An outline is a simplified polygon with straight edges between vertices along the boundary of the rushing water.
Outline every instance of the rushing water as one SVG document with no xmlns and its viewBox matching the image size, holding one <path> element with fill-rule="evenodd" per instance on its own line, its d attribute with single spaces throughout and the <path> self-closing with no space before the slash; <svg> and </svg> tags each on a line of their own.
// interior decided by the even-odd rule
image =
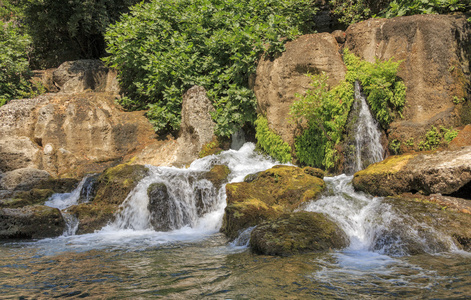
<svg viewBox="0 0 471 300">
<path fill-rule="evenodd" d="M 350 246 L 340 251 L 321 254 L 306 254 L 280 258 L 251 254 L 247 247 L 250 228 L 236 240 L 231 242 L 218 232 L 225 206 L 224 186 L 218 190 L 199 175 L 219 164 L 225 164 L 231 169 L 230 182 L 242 181 L 245 175 L 270 168 L 277 163 L 254 153 L 254 144 L 246 144 L 239 151 L 232 150 L 196 161 L 187 169 L 150 167 L 150 174 L 139 183 L 123 204 L 123 209 L 114 223 L 93 234 L 75 235 L 70 231 L 58 238 L 33 241 L 5 241 L 0 244 L 0 298 L 13 299 L 78 298 L 106 299 L 127 298 L 201 299 L 270 299 L 294 298 L 309 299 L 332 298 L 336 299 L 357 298 L 442 298 L 464 299 L 471 295 L 471 255 L 456 250 L 448 238 L 432 233 L 427 236 L 423 244 L 448 243 L 448 251 L 441 253 L 424 246 L 425 254 L 409 256 L 400 238 L 383 240 L 392 222 L 401 223 L 402 216 L 395 216 L 380 199 L 354 192 L 350 183 L 351 177 L 344 175 L 326 179 L 328 189 L 320 199 L 307 205 L 304 209 L 327 214 L 341 226 L 350 239 Z M 152 213 L 147 210 L 149 203 L 147 189 L 153 183 L 164 184 L 173 203 L 173 211 L 181 216 L 172 221 L 173 230 L 167 232 L 157 231 L 152 223 Z M 79 190 L 67 195 L 55 195 L 48 204 L 63 209 L 65 214 L 68 206 L 80 201 Z M 423 239 L 418 230 L 406 230 L 408 239 Z M 204 199 L 203 207 L 195 202 L 202 194 Z"/>
</svg>

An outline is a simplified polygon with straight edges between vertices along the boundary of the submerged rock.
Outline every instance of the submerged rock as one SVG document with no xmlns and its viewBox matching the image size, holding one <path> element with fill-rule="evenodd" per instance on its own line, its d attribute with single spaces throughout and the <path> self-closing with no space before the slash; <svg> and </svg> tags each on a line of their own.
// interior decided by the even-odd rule
<svg viewBox="0 0 471 300">
<path fill-rule="evenodd" d="M 343 248 L 348 245 L 348 239 L 345 233 L 332 221 L 323 214 L 311 212 L 296 212 L 298 213 L 284 214 L 277 219 L 257 226 L 251 233 L 250 244 L 250 248 L 255 252 L 259 254 L 274 255 L 279 255 L 283 256 L 307 252 L 320 252 Z"/>
<path fill-rule="evenodd" d="M 221 231 L 226 234 L 229 238 L 234 239 L 242 230 L 260 223 L 267 220 L 274 220 L 282 214 L 286 212 L 291 212 L 301 204 L 306 201 L 316 198 L 325 189 L 325 182 L 320 178 L 308 174 L 314 172 L 310 169 L 303 169 L 291 166 L 277 166 L 259 173 L 254 181 L 226 184 L 227 205 L 225 209 Z M 322 174 L 320 171 L 315 173 Z"/>
<path fill-rule="evenodd" d="M 120 206 L 124 201 L 130 192 L 134 189 L 141 179 L 148 175 L 148 170 L 145 166 L 137 165 L 122 164 L 115 167 L 109 168 L 102 173 L 97 179 L 96 194 L 92 202 L 79 204 L 68 209 L 68 211 L 76 216 L 80 222 L 77 233 L 79 234 L 92 232 L 101 228 L 114 219 L 114 213 L 118 211 Z"/>
<path fill-rule="evenodd" d="M 41 205 L 37 205 L 33 206 L 27 206 L 19 208 L 4 208 L 0 209 L 0 239 L 29 238 L 42 238 L 59 236 L 63 233 L 65 226 L 65 222 L 60 212 L 57 208 L 53 208 Z"/>
<path fill-rule="evenodd" d="M 429 153 L 415 154 L 408 154 L 397 156 L 392 156 L 381 162 L 371 165 L 364 170 L 358 172 L 354 175 L 353 182 L 355 189 L 363 191 L 373 195 L 382 196 L 389 196 L 409 192 L 419 192 L 426 195 L 439 193 L 446 195 L 460 195 L 469 199 L 471 198 L 471 147 L 469 146 L 456 151 L 445 151 Z"/>
</svg>

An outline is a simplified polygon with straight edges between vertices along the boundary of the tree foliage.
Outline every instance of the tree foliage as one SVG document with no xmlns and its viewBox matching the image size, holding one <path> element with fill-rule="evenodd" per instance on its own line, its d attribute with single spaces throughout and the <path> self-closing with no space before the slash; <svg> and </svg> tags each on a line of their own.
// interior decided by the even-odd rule
<svg viewBox="0 0 471 300">
<path fill-rule="evenodd" d="M 33 51 L 34 63 L 36 67 L 45 67 L 56 66 L 64 61 L 85 58 L 99 58 L 105 55 L 104 33 L 109 25 L 119 19 L 121 14 L 128 11 L 128 7 L 140 1 L 138 0 L 69 0 L 65 1 L 49 0 L 17 0 L 23 14 L 23 20 L 33 41 Z"/>
<path fill-rule="evenodd" d="M 179 129 L 182 95 L 184 91 L 194 85 L 204 86 L 216 110 L 213 117 L 217 124 L 216 131 L 219 136 L 228 136 L 246 122 L 253 122 L 255 118 L 255 96 L 248 86 L 249 77 L 255 70 L 257 61 L 263 52 L 273 53 L 281 51 L 285 40 L 309 31 L 313 29 L 312 17 L 317 10 L 314 0 L 155 0 L 148 3 L 138 4 L 116 24 L 111 26 L 106 35 L 107 49 L 111 55 L 105 59 L 108 65 L 119 70 L 119 80 L 126 96 L 121 100 L 121 104 L 128 109 L 141 109 L 150 108 L 148 115 L 157 131 L 174 130 Z"/>
<path fill-rule="evenodd" d="M 30 40 L 28 35 L 22 33 L 20 29 L 12 22 L 5 23 L 0 20 L 0 102 L 0 106 L 12 99 L 25 97 L 29 95 L 31 91 L 31 86 L 28 80 L 30 76 L 30 71 L 28 65 L 28 59 L 27 54 L 30 43 Z"/>
</svg>

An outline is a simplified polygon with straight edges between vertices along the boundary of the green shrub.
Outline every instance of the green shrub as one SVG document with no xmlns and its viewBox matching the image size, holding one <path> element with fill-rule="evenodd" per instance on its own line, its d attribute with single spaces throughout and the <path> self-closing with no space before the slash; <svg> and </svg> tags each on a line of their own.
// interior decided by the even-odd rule
<svg viewBox="0 0 471 300">
<path fill-rule="evenodd" d="M 441 126 L 439 131 L 436 127 L 432 126 L 430 130 L 427 132 L 423 141 L 420 141 L 418 146 L 421 151 L 435 150 L 441 145 L 445 144 L 449 144 L 458 134 L 458 130 L 453 130 L 452 128 L 448 129 L 442 126 Z"/>
<path fill-rule="evenodd" d="M 67 60 L 73 60 L 85 58 L 100 58 L 106 54 L 105 49 L 104 34 L 109 24 L 113 23 L 118 20 L 121 14 L 128 11 L 128 7 L 140 2 L 139 0 L 69 0 L 65 1 L 51 0 L 21 0 L 16 2 L 23 15 L 22 19 L 33 41 L 33 64 L 37 67 L 56 67 L 61 63 Z"/>
<path fill-rule="evenodd" d="M 12 99 L 28 97 L 31 93 L 31 85 L 28 80 L 31 74 L 28 65 L 28 59 L 27 55 L 30 42 L 29 36 L 21 33 L 20 29 L 14 25 L 14 22 L 5 23 L 0 20 L 0 107 Z"/>
<path fill-rule="evenodd" d="M 141 109 L 150 108 L 148 115 L 157 131 L 177 130 L 179 128 L 182 93 L 193 85 L 205 86 L 216 110 L 213 117 L 217 125 L 216 131 L 219 136 L 229 136 L 243 124 L 255 121 L 255 96 L 248 86 L 248 77 L 256 70 L 256 62 L 265 50 L 272 54 L 282 50 L 284 41 L 311 30 L 313 26 L 312 17 L 317 10 L 314 0 L 156 0 L 134 6 L 129 14 L 123 16 L 119 22 L 111 26 L 106 35 L 107 51 L 112 55 L 105 59 L 108 65 L 119 70 L 119 80 L 126 97 L 121 103 L 126 109 Z"/>
<path fill-rule="evenodd" d="M 283 141 L 281 137 L 269 129 L 267 119 L 260 114 L 255 122 L 257 145 L 268 154 L 279 161 L 283 163 L 289 162 L 292 160 L 291 153 L 291 147 L 287 143 Z"/>
<path fill-rule="evenodd" d="M 391 2 L 389 7 L 383 12 L 382 16 L 389 18 L 399 16 L 413 15 L 420 14 L 443 14 L 457 12 L 464 12 L 471 9 L 471 2 L 468 0 L 396 0 Z"/>
<path fill-rule="evenodd" d="M 346 49 L 344 53 L 344 60 L 347 67 L 346 79 L 330 90 L 327 85 L 327 76 L 324 74 L 312 76 L 312 89 L 308 90 L 305 96 L 299 98 L 290 108 L 290 114 L 295 123 L 308 125 L 306 129 L 295 141 L 296 156 L 301 163 L 316 167 L 329 169 L 334 167 L 338 159 L 338 154 L 335 148 L 342 140 L 347 120 L 354 98 L 354 83 L 358 80 L 361 84 L 371 109 L 376 118 L 385 129 L 393 119 L 400 116 L 405 103 L 405 85 L 396 76 L 400 62 L 389 61 L 372 63 L 360 60 Z"/>
</svg>

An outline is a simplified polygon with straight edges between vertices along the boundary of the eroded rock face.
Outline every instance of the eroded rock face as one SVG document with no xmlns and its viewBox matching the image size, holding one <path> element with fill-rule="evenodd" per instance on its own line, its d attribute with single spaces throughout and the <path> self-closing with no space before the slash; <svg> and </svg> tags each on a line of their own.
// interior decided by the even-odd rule
<svg viewBox="0 0 471 300">
<path fill-rule="evenodd" d="M 32 189 L 36 185 L 43 181 L 50 179 L 50 174 L 44 170 L 40 170 L 32 168 L 21 168 L 15 170 L 4 173 L 4 174 L 0 180 L 0 189 L 13 190 L 27 190 Z"/>
<path fill-rule="evenodd" d="M 119 162 L 148 145 L 156 142 L 155 134 L 151 125 L 145 117 L 143 112 L 123 112 L 114 104 L 114 96 L 106 93 L 84 93 L 71 95 L 65 94 L 46 94 L 34 99 L 13 100 L 0 108 L 0 170 L 4 172 L 27 167 L 45 170 L 55 177 L 68 175 L 78 178 L 87 172 L 99 172 L 108 167 Z"/>
<path fill-rule="evenodd" d="M 470 80 L 471 32 L 471 26 L 464 16 L 438 15 L 417 15 L 387 19 L 372 19 L 352 25 L 346 30 L 347 38 L 345 47 L 349 48 L 351 52 L 363 59 L 372 62 L 376 59 L 402 61 L 398 74 L 403 80 L 407 87 L 406 102 L 403 119 L 399 119 L 390 124 L 388 135 L 389 141 L 396 140 L 402 142 L 402 152 L 407 151 L 405 142 L 412 138 L 415 144 L 413 148 L 417 149 L 419 143 L 432 126 L 454 127 L 467 124 L 466 115 L 469 105 L 462 104 L 458 105 L 453 102 L 454 98 L 461 99 L 466 98 Z"/>
<path fill-rule="evenodd" d="M 471 124 L 467 125 L 466 125 L 450 143 L 448 146 L 448 149 L 453 150 L 458 150 L 463 147 L 470 146 L 471 146 Z"/>
<path fill-rule="evenodd" d="M 456 151 L 443 151 L 431 153 L 413 154 L 408 154 L 397 156 L 392 156 L 381 162 L 371 165 L 364 170 L 358 172 L 354 175 L 353 184 L 356 189 L 369 193 L 373 195 L 384 196 L 396 195 L 407 192 L 420 192 L 427 195 L 438 193 L 448 195 L 456 193 L 465 196 L 466 191 L 471 191 L 470 185 L 471 179 L 471 147 L 469 146 Z M 470 193 L 467 198 L 471 198 Z"/>
<path fill-rule="evenodd" d="M 345 233 L 332 221 L 322 214 L 311 212 L 296 212 L 298 213 L 284 214 L 274 221 L 269 222 L 259 225 L 252 231 L 250 241 L 250 248 L 255 252 L 259 254 L 285 256 L 299 253 L 310 252 L 322 252 L 347 247 L 349 242 Z"/>
<path fill-rule="evenodd" d="M 62 63 L 57 69 L 53 71 L 53 76 L 52 80 L 61 93 L 77 93 L 89 90 L 97 92 L 110 92 L 114 94 L 119 94 L 119 86 L 116 77 L 116 72 L 108 68 L 99 60 L 86 59 L 88 60 L 69 61 Z"/>
<path fill-rule="evenodd" d="M 65 226 L 65 222 L 60 212 L 57 208 L 53 208 L 41 205 L 37 205 L 33 206 L 26 206 L 19 208 L 4 208 L 0 209 L 0 239 L 29 238 L 42 238 L 59 236 L 63 233 Z"/>
<path fill-rule="evenodd" d="M 177 141 L 179 148 L 175 165 L 183 165 L 188 164 L 198 158 L 198 155 L 204 145 L 211 142 L 213 140 L 215 124 L 210 114 L 214 109 L 206 94 L 206 90 L 200 86 L 194 86 L 187 91 L 183 96 L 182 109 L 182 119 L 180 135 Z"/>
<path fill-rule="evenodd" d="M 273 220 L 277 218 L 282 214 L 286 212 L 291 212 L 304 202 L 316 198 L 325 187 L 325 183 L 321 178 L 313 176 L 312 168 L 304 169 L 288 166 L 275 166 L 275 167 L 259 173 L 249 182 L 226 184 L 227 205 L 225 209 L 221 231 L 232 239 L 236 238 L 241 231 L 249 227 L 254 226 L 268 220 Z"/>
<path fill-rule="evenodd" d="M 269 128 L 281 136 L 284 141 L 291 145 L 294 145 L 294 138 L 296 131 L 295 125 L 288 121 L 290 105 L 298 98 L 294 94 L 304 94 L 310 87 L 311 80 L 306 76 L 307 73 L 314 74 L 319 74 L 324 71 L 329 77 L 328 85 L 334 86 L 345 78 L 346 68 L 339 53 L 339 47 L 334 37 L 330 34 L 326 33 L 301 36 L 297 39 L 286 44 L 286 51 L 282 53 L 280 57 L 274 59 L 266 58 L 260 60 L 257 69 L 254 89 L 257 99 L 259 112 L 266 116 L 269 124 Z"/>
</svg>

